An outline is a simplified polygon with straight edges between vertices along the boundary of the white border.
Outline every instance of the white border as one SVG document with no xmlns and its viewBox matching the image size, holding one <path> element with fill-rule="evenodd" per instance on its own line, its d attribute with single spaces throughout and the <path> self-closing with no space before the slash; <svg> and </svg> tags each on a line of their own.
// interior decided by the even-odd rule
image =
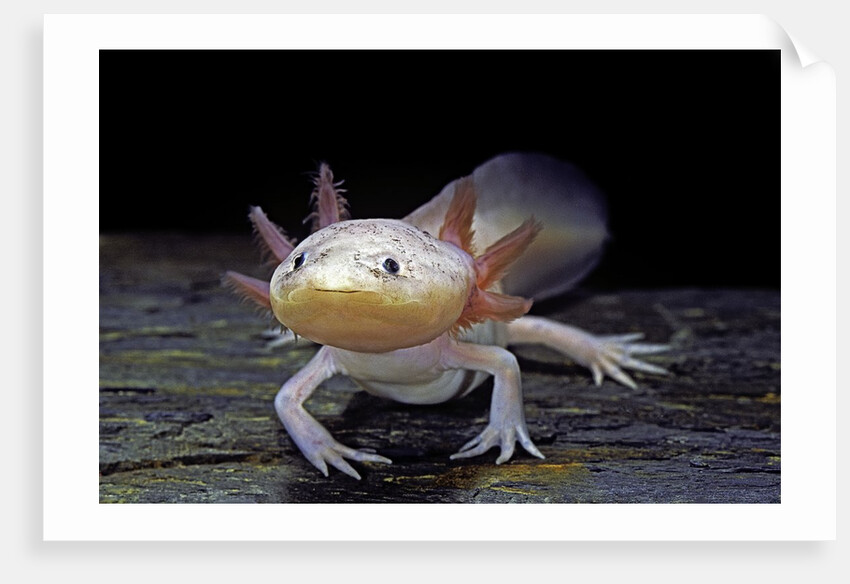
<svg viewBox="0 0 850 584">
<path fill-rule="evenodd" d="M 835 535 L 835 226 L 822 220 L 835 214 L 835 81 L 831 69 L 822 62 L 802 70 L 786 34 L 768 19 L 756 16 L 649 16 L 480 15 L 173 15 L 51 15 L 45 17 L 44 68 L 44 290 L 61 290 L 61 300 L 44 303 L 44 539 L 53 540 L 727 540 L 833 539 Z M 97 398 L 89 388 L 97 387 L 98 79 L 98 50 L 105 48 L 297 48 L 779 48 L 783 50 L 782 218 L 782 380 L 783 386 L 782 503 L 778 505 L 487 505 L 99 505 L 97 493 Z M 74 343 L 57 331 L 76 331 Z"/>
</svg>

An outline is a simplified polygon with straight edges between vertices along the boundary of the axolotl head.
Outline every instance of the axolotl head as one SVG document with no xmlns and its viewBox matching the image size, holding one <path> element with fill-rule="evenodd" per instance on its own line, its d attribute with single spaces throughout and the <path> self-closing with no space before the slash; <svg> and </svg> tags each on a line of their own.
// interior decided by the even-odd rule
<svg viewBox="0 0 850 584">
<path fill-rule="evenodd" d="M 401 221 L 385 219 L 339 221 L 317 231 L 302 241 L 282 262 L 272 276 L 269 290 L 271 307 L 276 318 L 295 333 L 318 343 L 360 352 L 384 352 L 424 344 L 436 338 L 453 327 L 466 306 L 475 282 L 474 260 L 461 249 Z"/>
</svg>

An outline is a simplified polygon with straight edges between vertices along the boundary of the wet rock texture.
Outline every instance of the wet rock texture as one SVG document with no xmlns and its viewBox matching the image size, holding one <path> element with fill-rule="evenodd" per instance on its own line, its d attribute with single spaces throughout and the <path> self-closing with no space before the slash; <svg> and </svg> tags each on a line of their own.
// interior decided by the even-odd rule
<svg viewBox="0 0 850 584">
<path fill-rule="evenodd" d="M 542 347 L 518 347 L 530 434 L 547 459 L 538 461 L 519 448 L 510 462 L 496 467 L 497 449 L 477 458 L 450 462 L 448 456 L 485 427 L 491 387 L 489 382 L 464 399 L 436 406 L 401 405 L 364 394 L 345 378 L 334 378 L 318 389 L 306 406 L 340 442 L 356 448 L 371 448 L 394 461 L 392 465 L 353 463 L 364 479 L 356 481 L 333 469 L 327 479 L 302 457 L 278 421 L 271 402 L 279 386 L 312 357 L 316 346 L 304 342 L 285 348 L 269 348 L 263 334 L 270 322 L 220 286 L 220 276 L 227 268 L 266 278 L 270 271 L 256 268 L 256 253 L 243 236 L 101 235 L 100 262 L 100 497 L 101 503 L 380 503 L 780 503 L 780 295 L 778 290 L 695 290 L 596 292 L 584 290 L 536 305 L 533 311 L 604 335 L 642 331 L 650 342 L 668 342 L 674 349 L 647 359 L 670 370 L 668 377 L 635 373 L 636 392 L 608 380 L 596 388 L 588 372 Z"/>
</svg>

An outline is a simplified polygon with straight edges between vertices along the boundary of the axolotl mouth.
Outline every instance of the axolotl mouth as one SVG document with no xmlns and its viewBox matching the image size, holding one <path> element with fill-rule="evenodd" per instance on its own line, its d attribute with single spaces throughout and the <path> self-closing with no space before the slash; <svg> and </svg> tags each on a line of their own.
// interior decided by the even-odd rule
<svg viewBox="0 0 850 584">
<path fill-rule="evenodd" d="M 347 302 L 370 305 L 384 305 L 393 303 L 391 299 L 386 295 L 378 292 L 363 290 L 338 290 L 307 288 L 300 288 L 290 292 L 286 295 L 287 301 L 293 303 L 320 302 L 332 297 L 328 295 L 344 295 Z"/>
<path fill-rule="evenodd" d="M 333 290 L 310 288 L 298 288 L 278 294 L 272 293 L 271 302 L 275 316 L 282 324 L 297 334 L 318 343 L 354 351 L 375 353 L 391 351 L 427 343 L 443 333 L 447 327 L 439 317 L 439 313 L 417 299 L 399 300 L 379 292 L 364 290 Z"/>
</svg>

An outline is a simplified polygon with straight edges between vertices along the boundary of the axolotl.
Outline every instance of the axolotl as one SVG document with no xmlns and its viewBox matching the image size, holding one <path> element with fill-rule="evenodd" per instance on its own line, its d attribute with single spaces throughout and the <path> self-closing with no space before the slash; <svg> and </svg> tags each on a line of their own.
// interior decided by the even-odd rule
<svg viewBox="0 0 850 584">
<path fill-rule="evenodd" d="M 263 308 L 270 310 L 290 338 L 302 337 L 322 345 L 313 358 L 281 386 L 273 405 L 284 427 L 305 457 L 327 477 L 328 464 L 358 480 L 360 476 L 347 460 L 390 464 L 391 460 L 372 451 L 343 446 L 305 409 L 304 403 L 321 383 L 335 375 L 346 375 L 370 394 L 411 404 L 435 404 L 465 396 L 492 375 L 493 386 L 488 426 L 449 458 L 460 459 L 481 455 L 495 446 L 500 449 L 496 465 L 511 459 L 517 442 L 532 456 L 544 458 L 529 434 L 524 414 L 520 369 L 507 345 L 540 342 L 590 370 L 597 386 L 606 375 L 633 389 L 635 384 L 624 368 L 664 375 L 667 370 L 633 357 L 667 350 L 667 345 L 638 343 L 641 333 L 600 337 L 555 320 L 527 315 L 533 300 L 563 293 L 589 272 L 599 260 L 607 237 L 606 203 L 602 194 L 576 166 L 542 154 L 508 153 L 492 158 L 467 176 L 449 183 L 438 195 L 402 219 L 350 219 L 344 191 L 324 162 L 314 179 L 312 233 L 297 245 L 256 206 L 248 213 L 262 247 L 278 264 L 269 282 L 227 271 L 224 281 Z"/>
</svg>

